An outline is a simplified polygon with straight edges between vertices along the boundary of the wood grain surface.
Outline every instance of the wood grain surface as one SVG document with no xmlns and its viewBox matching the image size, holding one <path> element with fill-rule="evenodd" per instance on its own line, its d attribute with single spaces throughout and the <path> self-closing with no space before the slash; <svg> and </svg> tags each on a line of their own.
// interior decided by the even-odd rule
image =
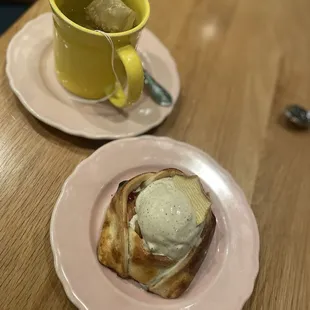
<svg viewBox="0 0 310 310">
<path fill-rule="evenodd" d="M 310 148 L 310 132 L 297 131 L 287 126 L 281 117 L 284 108 L 287 104 L 298 103 L 310 109 L 310 0 L 151 0 L 152 12 L 149 27 L 167 46 L 177 61 L 182 83 L 182 93 L 178 105 L 171 117 L 153 133 L 157 135 L 166 135 L 195 145 L 212 155 L 217 161 L 231 173 L 244 190 L 256 216 L 261 238 L 260 271 L 253 295 L 243 309 L 272 310 L 310 310 Z M 49 224 L 52 210 L 63 183 L 78 163 L 106 141 L 94 142 L 69 136 L 47 126 L 33 118 L 21 105 L 10 89 L 5 73 L 5 56 L 7 45 L 12 37 L 26 22 L 49 9 L 47 1 L 39 1 L 14 25 L 0 39 L 0 308 L 4 310 L 37 309 L 75 309 L 67 298 L 55 273 L 49 240 Z"/>
</svg>

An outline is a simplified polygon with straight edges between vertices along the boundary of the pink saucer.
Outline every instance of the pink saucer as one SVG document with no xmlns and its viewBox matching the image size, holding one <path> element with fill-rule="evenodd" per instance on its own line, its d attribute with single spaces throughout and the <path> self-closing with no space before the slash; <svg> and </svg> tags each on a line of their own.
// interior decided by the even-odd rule
<svg viewBox="0 0 310 310">
<path fill-rule="evenodd" d="M 170 52 L 150 30 L 144 29 L 139 40 L 138 49 L 146 70 L 169 91 L 173 99 L 173 105 L 166 107 L 159 106 L 145 93 L 135 105 L 122 110 L 117 109 L 107 102 L 100 103 L 89 100 L 83 100 L 69 93 L 61 86 L 56 77 L 53 48 L 53 24 L 52 13 L 45 13 L 27 23 L 12 39 L 7 50 L 7 60 L 6 71 L 12 91 L 16 94 L 25 108 L 35 117 L 41 121 L 66 133 L 91 139 L 117 139 L 139 135 L 148 131 L 162 123 L 173 111 L 180 92 L 180 80 L 176 64 Z"/>
<path fill-rule="evenodd" d="M 167 138 L 161 138 L 150 136 L 126 139 L 109 143 L 99 149 L 80 164 L 66 182 L 53 212 L 50 229 L 51 243 L 55 261 L 55 267 L 58 275 L 70 300 L 80 309 L 88 310 L 115 309 L 142 310 L 150 309 L 191 310 L 240 310 L 251 294 L 258 271 L 259 239 L 257 225 L 253 214 L 242 191 L 227 172 L 220 167 L 214 160 L 200 150 L 190 145 Z M 96 250 L 104 215 L 112 196 L 120 182 L 143 172 L 159 170 L 168 167 L 178 168 L 187 173 L 198 174 L 206 189 L 210 191 L 213 204 L 213 211 L 217 219 L 217 228 L 207 257 L 187 292 L 177 300 L 166 300 L 140 289 L 135 283 L 120 278 L 114 273 L 97 262 Z"/>
</svg>

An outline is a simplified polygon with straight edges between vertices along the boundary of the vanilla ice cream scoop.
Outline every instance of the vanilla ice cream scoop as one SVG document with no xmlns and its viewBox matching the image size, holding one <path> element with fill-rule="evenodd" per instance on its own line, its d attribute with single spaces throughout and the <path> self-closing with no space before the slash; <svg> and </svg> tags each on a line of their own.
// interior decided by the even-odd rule
<svg viewBox="0 0 310 310">
<path fill-rule="evenodd" d="M 202 225 L 197 225 L 196 220 L 196 214 L 190 200 L 181 190 L 177 188 L 172 178 L 164 178 L 153 182 L 140 192 L 136 201 L 136 208 L 137 220 L 140 227 L 141 233 L 146 244 L 150 251 L 155 254 L 164 255 L 173 259 L 178 259 L 184 256 L 194 246 L 202 231 Z"/>
</svg>

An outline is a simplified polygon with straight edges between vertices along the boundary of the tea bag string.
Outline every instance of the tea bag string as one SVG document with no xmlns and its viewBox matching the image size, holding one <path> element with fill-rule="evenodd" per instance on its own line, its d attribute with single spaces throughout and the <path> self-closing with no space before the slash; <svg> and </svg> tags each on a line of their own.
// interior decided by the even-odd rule
<svg viewBox="0 0 310 310">
<path fill-rule="evenodd" d="M 98 99 L 86 99 L 72 95 L 72 98 L 74 102 L 84 103 L 91 104 L 96 104 L 104 102 L 108 100 L 111 96 L 115 95 L 115 94 L 117 90 L 117 86 L 121 87 L 120 81 L 117 74 L 114 66 L 115 54 L 115 47 L 113 42 L 109 35 L 103 31 L 99 30 L 94 30 L 99 33 L 106 38 L 110 45 L 112 50 L 111 58 L 111 62 L 112 70 L 116 80 L 116 82 L 114 90 L 111 94 L 105 96 L 105 97 Z M 124 95 L 127 96 L 127 90 Z"/>
<path fill-rule="evenodd" d="M 103 31 L 99 30 L 94 30 L 99 33 L 106 38 L 109 43 L 111 47 L 112 52 L 111 55 L 111 61 L 112 71 L 114 75 L 116 80 L 115 87 L 111 94 L 106 95 L 106 96 L 99 99 L 87 99 L 76 96 L 69 94 L 70 97 L 72 97 L 72 100 L 77 103 L 84 103 L 94 105 L 102 103 L 108 100 L 109 100 L 110 97 L 115 95 L 115 93 L 121 89 L 123 89 L 115 69 L 114 63 L 115 57 L 115 47 L 113 42 L 109 35 Z M 126 90 L 121 92 L 127 97 L 128 95 L 127 91 L 129 90 L 125 89 Z"/>
<path fill-rule="evenodd" d="M 115 47 L 113 42 L 110 36 L 105 32 L 101 30 L 94 30 L 104 36 L 106 38 L 110 45 L 112 50 L 111 57 L 111 62 L 112 70 L 116 80 L 116 83 L 114 91 L 110 96 L 114 96 L 112 95 L 117 91 L 117 87 L 121 87 L 121 84 L 117 74 L 114 66 L 115 56 Z M 126 92 L 125 95 L 127 96 Z"/>
</svg>

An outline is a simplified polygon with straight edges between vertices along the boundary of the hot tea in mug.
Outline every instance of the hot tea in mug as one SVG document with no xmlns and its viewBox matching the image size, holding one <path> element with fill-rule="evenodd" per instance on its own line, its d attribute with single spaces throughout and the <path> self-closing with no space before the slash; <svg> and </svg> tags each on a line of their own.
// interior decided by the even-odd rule
<svg viewBox="0 0 310 310">
<path fill-rule="evenodd" d="M 66 89 L 72 93 L 83 98 L 100 100 L 107 97 L 116 107 L 124 107 L 138 100 L 143 90 L 143 70 L 141 61 L 135 49 L 140 33 L 149 18 L 150 10 L 148 0 L 82 0 L 78 1 L 70 0 L 50 0 L 54 18 L 54 48 L 57 78 Z M 127 85 L 126 95 L 124 89 Z"/>
</svg>

